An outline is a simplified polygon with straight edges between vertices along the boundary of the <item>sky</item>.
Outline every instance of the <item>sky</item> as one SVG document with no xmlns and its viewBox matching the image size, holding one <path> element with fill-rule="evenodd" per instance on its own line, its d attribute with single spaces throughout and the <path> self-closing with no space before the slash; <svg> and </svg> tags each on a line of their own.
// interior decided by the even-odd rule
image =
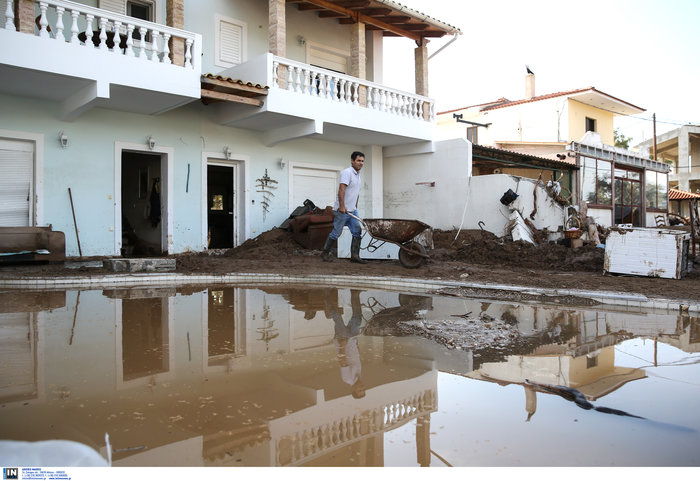
<svg viewBox="0 0 700 481">
<path fill-rule="evenodd" d="M 526 64 L 535 74 L 535 94 L 540 95 L 592 86 L 601 91 L 644 109 L 644 113 L 631 117 L 616 117 L 615 126 L 624 135 L 632 138 L 631 147 L 652 137 L 652 114 L 656 114 L 656 136 L 689 123 L 700 125 L 700 38 L 697 33 L 700 10 L 700 0 L 588 0 L 584 2 L 565 0 L 397 0 L 398 2 L 461 29 L 462 35 L 429 61 L 429 96 L 436 100 L 438 112 L 486 102 L 503 97 L 513 100 L 524 99 Z M 384 55 L 384 84 L 414 93 L 414 41 L 403 38 L 386 38 Z M 430 56 L 451 39 L 451 35 L 432 40 L 427 46 Z"/>
</svg>

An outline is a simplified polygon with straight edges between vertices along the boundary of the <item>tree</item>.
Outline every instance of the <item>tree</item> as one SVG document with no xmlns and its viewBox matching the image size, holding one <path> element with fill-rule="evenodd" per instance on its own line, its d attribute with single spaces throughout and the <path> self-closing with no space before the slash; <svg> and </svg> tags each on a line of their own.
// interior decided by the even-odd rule
<svg viewBox="0 0 700 481">
<path fill-rule="evenodd" d="M 614 129 L 614 143 L 615 147 L 621 147 L 619 148 L 629 149 L 629 145 L 632 140 L 632 137 L 627 137 L 619 132 L 618 129 Z"/>
</svg>

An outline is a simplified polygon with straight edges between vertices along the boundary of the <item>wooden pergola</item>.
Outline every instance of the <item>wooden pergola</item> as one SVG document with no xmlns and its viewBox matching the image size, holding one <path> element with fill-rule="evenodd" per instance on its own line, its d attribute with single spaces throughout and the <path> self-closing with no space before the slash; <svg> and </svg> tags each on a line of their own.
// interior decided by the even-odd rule
<svg viewBox="0 0 700 481">
<path fill-rule="evenodd" d="M 417 44 L 424 45 L 429 38 L 439 38 L 449 34 L 461 33 L 458 29 L 414 10 L 392 1 L 386 0 L 286 0 L 286 4 L 295 4 L 299 11 L 317 12 L 319 18 L 333 19 L 343 26 L 360 22 L 365 24 L 366 30 L 382 30 L 385 37 L 403 37 L 415 40 Z"/>
</svg>

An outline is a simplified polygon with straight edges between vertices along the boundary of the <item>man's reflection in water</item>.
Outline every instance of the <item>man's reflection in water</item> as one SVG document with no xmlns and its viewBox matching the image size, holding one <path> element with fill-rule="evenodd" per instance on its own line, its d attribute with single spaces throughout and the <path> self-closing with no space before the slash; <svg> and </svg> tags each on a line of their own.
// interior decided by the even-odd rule
<svg viewBox="0 0 700 481">
<path fill-rule="evenodd" d="M 361 363 L 358 346 L 358 341 L 362 319 L 362 315 L 359 290 L 351 290 L 351 301 L 352 315 L 348 324 L 344 323 L 337 300 L 337 290 L 334 297 L 329 290 L 324 300 L 326 313 L 333 319 L 335 332 L 334 343 L 336 347 L 342 380 L 352 387 L 352 396 L 357 399 L 365 397 L 365 388 L 361 380 Z"/>
</svg>

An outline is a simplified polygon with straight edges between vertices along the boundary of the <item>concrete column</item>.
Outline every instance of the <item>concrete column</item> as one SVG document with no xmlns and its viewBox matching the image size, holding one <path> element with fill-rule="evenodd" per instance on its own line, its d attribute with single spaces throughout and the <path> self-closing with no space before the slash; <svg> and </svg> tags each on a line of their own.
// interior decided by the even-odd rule
<svg viewBox="0 0 700 481">
<path fill-rule="evenodd" d="M 350 75 L 362 79 L 367 79 L 366 64 L 366 50 L 365 23 L 357 22 L 351 25 L 351 46 Z M 358 94 L 360 105 L 367 106 L 367 88 L 364 86 L 360 86 Z"/>
<path fill-rule="evenodd" d="M 417 95 L 429 96 L 428 79 L 428 55 L 427 46 L 424 45 L 415 49 L 415 90 Z"/>
<path fill-rule="evenodd" d="M 679 189 L 686 191 L 690 191 L 690 185 L 689 185 L 691 170 L 691 165 L 689 135 L 688 128 L 684 126 L 680 128 L 678 136 L 678 167 L 679 165 L 678 173 Z"/>
<path fill-rule="evenodd" d="M 383 150 L 381 146 L 375 145 L 362 146 L 366 157 L 365 166 L 362 168 L 367 170 L 369 175 L 365 178 L 369 180 L 371 200 L 371 218 L 383 218 L 383 195 L 384 191 L 383 170 Z"/>
<path fill-rule="evenodd" d="M 269 51 L 274 55 L 281 57 L 286 57 L 286 0 L 269 0 Z"/>
<path fill-rule="evenodd" d="M 34 34 L 35 30 L 35 15 L 34 0 L 14 0 L 15 24 L 18 30 L 23 33 Z"/>
<path fill-rule="evenodd" d="M 168 26 L 180 29 L 184 29 L 184 0 L 168 0 L 166 4 L 166 22 Z M 171 37 L 169 41 L 169 46 L 172 63 L 180 66 L 184 66 L 185 56 L 185 46 L 184 39 L 176 39 Z"/>
<path fill-rule="evenodd" d="M 374 31 L 368 31 L 366 34 L 366 52 L 368 59 L 367 79 L 379 84 L 383 83 L 383 32 L 379 30 Z"/>
</svg>

